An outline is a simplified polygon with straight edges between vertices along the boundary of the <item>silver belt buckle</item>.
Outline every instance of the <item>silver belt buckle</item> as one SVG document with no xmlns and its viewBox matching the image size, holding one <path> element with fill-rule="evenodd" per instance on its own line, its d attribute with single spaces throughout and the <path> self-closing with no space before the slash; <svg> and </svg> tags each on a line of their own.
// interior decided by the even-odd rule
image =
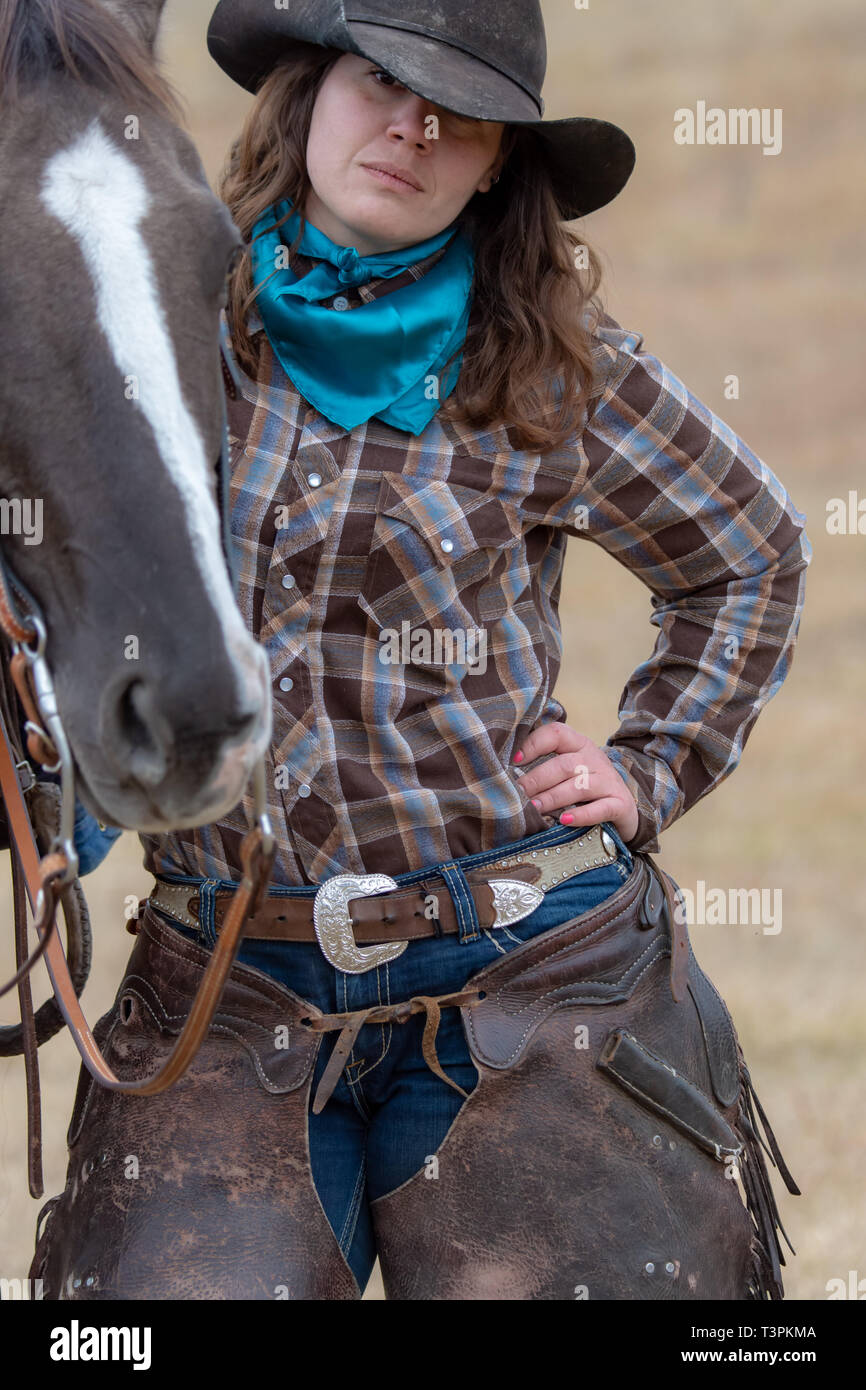
<svg viewBox="0 0 866 1390">
<path fill-rule="evenodd" d="M 398 889 L 397 883 L 385 874 L 356 875 L 352 874 L 340 874 L 331 877 L 319 886 L 313 900 L 314 929 L 321 950 L 327 960 L 343 973 L 359 974 L 394 960 L 405 951 L 409 941 L 386 943 L 360 948 L 355 941 L 348 905 L 350 899 Z"/>
</svg>

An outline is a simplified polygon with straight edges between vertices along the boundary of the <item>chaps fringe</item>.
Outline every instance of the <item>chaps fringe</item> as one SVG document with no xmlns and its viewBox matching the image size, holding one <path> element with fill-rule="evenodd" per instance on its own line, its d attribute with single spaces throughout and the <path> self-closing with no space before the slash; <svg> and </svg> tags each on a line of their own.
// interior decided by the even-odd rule
<svg viewBox="0 0 866 1390">
<path fill-rule="evenodd" d="M 737 1117 L 733 1127 L 743 1145 L 743 1151 L 740 1157 L 740 1174 L 746 1196 L 746 1205 L 755 1227 L 752 1248 L 752 1267 L 747 1298 L 778 1301 L 785 1299 L 780 1267 L 786 1264 L 777 1233 L 781 1232 L 792 1254 L 796 1253 L 781 1222 L 764 1157 L 764 1152 L 782 1177 L 791 1195 L 802 1195 L 785 1163 L 770 1125 L 753 1085 L 741 1048 L 737 1043 L 741 1085 Z M 758 1131 L 758 1118 L 766 1137 L 766 1143 Z"/>
</svg>

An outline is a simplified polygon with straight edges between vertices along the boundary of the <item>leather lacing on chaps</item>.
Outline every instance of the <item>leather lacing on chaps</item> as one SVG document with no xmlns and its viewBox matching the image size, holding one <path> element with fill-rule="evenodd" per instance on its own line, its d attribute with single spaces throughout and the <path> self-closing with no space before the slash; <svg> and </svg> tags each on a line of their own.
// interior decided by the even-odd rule
<svg viewBox="0 0 866 1390">
<path fill-rule="evenodd" d="M 426 1016 L 422 1045 L 423 1057 L 432 1071 L 466 1099 L 469 1094 L 446 1074 L 439 1061 L 435 1046 L 442 1007 L 471 1007 L 484 996 L 484 992 L 477 989 L 464 990 L 439 996 L 420 995 L 394 1005 L 377 1005 L 354 1011 L 313 1017 L 302 1020 L 305 1026 L 319 1032 L 341 1031 L 318 1086 L 312 1108 L 316 1115 L 323 1110 L 337 1083 L 362 1027 L 367 1023 L 405 1023 L 413 1015 L 424 1012 Z"/>
</svg>

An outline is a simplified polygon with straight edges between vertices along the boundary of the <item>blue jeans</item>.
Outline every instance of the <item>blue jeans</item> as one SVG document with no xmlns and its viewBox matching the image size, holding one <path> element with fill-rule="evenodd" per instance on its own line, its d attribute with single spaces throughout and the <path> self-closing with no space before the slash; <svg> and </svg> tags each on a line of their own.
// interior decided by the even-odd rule
<svg viewBox="0 0 866 1390">
<path fill-rule="evenodd" d="M 427 1066 L 420 1049 L 425 1018 L 422 1013 L 401 1024 L 365 1024 L 333 1093 L 321 1114 L 308 1114 L 313 1179 L 328 1220 L 363 1292 L 377 1257 L 369 1203 L 395 1189 L 424 1166 L 440 1146 L 465 1101 Z M 274 978 L 325 1013 L 340 1013 L 407 1000 L 417 994 L 437 995 L 462 989 L 473 975 L 524 942 L 594 908 L 619 889 L 634 867 L 633 857 L 611 823 L 603 824 L 619 848 L 616 861 L 584 872 L 550 888 L 538 908 L 513 926 L 412 940 L 397 960 L 359 975 L 344 974 L 329 964 L 316 943 L 244 941 L 236 959 Z M 470 1054 L 458 1008 L 443 1009 L 435 1046 L 443 1070 L 469 1094 L 479 1078 Z M 575 840 L 590 828 L 558 825 L 524 839 L 447 863 L 466 869 L 491 862 L 519 850 L 542 849 Z M 324 1034 L 311 1087 L 312 1097 L 335 1043 L 337 1032 Z M 172 923 L 176 929 L 209 948 L 215 939 L 205 912 L 205 930 L 201 934 Z M 402 887 L 430 877 L 431 868 L 391 877 Z M 284 895 L 313 897 L 315 888 L 281 888 Z M 172 878 L 174 882 L 200 883 L 200 879 Z M 214 891 L 224 885 L 210 879 Z"/>
</svg>

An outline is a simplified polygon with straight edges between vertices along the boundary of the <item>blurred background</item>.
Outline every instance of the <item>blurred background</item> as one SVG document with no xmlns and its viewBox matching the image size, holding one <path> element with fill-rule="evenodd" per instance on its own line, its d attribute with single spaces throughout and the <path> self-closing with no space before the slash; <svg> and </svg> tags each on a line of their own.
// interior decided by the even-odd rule
<svg viewBox="0 0 866 1390">
<path fill-rule="evenodd" d="M 803 513 L 814 552 L 799 643 L 788 681 L 759 718 L 736 773 L 662 836 L 660 861 L 682 887 L 782 889 L 783 930 L 767 935 L 758 925 L 691 925 L 693 947 L 734 1017 L 755 1086 L 803 1196 L 792 1198 L 775 1178 L 780 1214 L 796 1250 L 784 1278 L 789 1299 L 825 1299 L 830 1279 L 866 1278 L 864 1202 L 866 886 L 859 870 L 866 819 L 862 781 L 866 758 L 866 535 L 827 535 L 827 501 L 857 489 L 866 498 L 863 459 L 864 218 L 862 5 L 856 0 L 726 0 L 593 0 L 582 10 L 567 0 L 546 0 L 549 62 L 545 117 L 589 114 L 621 123 L 637 144 L 637 169 L 622 196 L 581 225 L 604 259 L 607 310 L 736 431 L 779 477 Z M 570 724 L 601 744 L 616 727 L 618 698 L 628 675 L 653 649 L 649 593 L 598 548 L 570 545 L 561 604 L 565 657 L 558 691 Z M 163 65 L 185 100 L 189 127 L 213 184 L 252 100 L 211 62 L 204 40 L 213 0 L 168 0 L 160 41 Z M 150 889 L 136 836 L 124 835 L 101 868 L 84 880 L 95 929 L 95 967 L 83 1001 L 91 1022 L 110 1006 L 132 944 L 123 922 L 123 899 Z M 23 1064 L 0 1061 L 0 1273 L 25 1276 L 31 1255 L 38 1204 L 26 1194 Z M 675 110 L 709 106 L 783 109 L 783 152 L 768 157 L 758 145 L 677 145 L 673 138 Z M 71 1040 L 61 1035 L 42 1048 L 46 1197 L 63 1189 L 66 1163 L 65 1135 L 79 1066 Z M 12 973 L 11 926 L 0 933 L 0 978 Z M 725 399 L 725 378 L 739 377 L 740 399 Z M 10 921 L 10 893 L 2 882 L 3 921 Z M 13 1005 L 2 1000 L 3 1022 L 13 1018 Z M 366 1297 L 382 1296 L 375 1279 Z"/>
</svg>

